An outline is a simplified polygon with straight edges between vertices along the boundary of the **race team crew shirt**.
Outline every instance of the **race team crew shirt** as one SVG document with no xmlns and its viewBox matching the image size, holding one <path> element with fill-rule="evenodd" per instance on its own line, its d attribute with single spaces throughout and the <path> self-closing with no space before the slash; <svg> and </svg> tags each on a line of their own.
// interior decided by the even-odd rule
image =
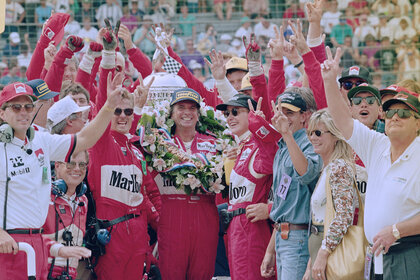
<svg viewBox="0 0 420 280">
<path fill-rule="evenodd" d="M 97 205 L 97 215 L 100 219 L 104 218 L 111 220 L 130 213 L 139 214 L 144 207 L 143 203 L 144 199 L 142 187 L 143 188 L 148 180 L 152 180 L 150 176 L 146 176 L 147 172 L 146 163 L 142 152 L 135 147 L 127 136 L 115 131 L 111 131 L 109 126 L 100 140 L 89 150 L 90 157 L 88 179 L 90 187 Z M 113 205 L 114 212 L 108 211 L 107 205 Z"/>
<path fill-rule="evenodd" d="M 404 221 L 413 217 L 420 213 L 420 173 L 415 171 L 420 161 L 420 138 L 418 137 L 409 145 L 401 156 L 392 164 L 390 150 L 391 144 L 389 138 L 384 134 L 371 130 L 367 127 L 357 120 L 354 120 L 353 133 L 348 142 L 359 156 L 365 164 L 367 171 L 369 175 L 367 185 L 369 186 L 365 198 L 365 213 L 364 217 L 365 221 L 365 234 L 369 242 L 373 244 L 373 237 L 385 227 Z"/>
<path fill-rule="evenodd" d="M 7 214 L 7 222 L 6 229 L 27 228 L 38 228 L 42 227 L 46 219 L 50 200 L 51 186 L 51 174 L 50 161 L 60 161 L 65 162 L 69 160 L 72 154 L 76 144 L 76 135 L 52 135 L 48 133 L 36 131 L 33 141 L 29 142 L 14 137 L 10 143 L 1 143 L 0 154 L 1 165 L 0 172 L 0 198 L 5 199 L 5 194 L 6 178 L 10 178 L 8 189 Z M 3 222 L 3 211 L 0 211 L 0 218 Z"/>
</svg>

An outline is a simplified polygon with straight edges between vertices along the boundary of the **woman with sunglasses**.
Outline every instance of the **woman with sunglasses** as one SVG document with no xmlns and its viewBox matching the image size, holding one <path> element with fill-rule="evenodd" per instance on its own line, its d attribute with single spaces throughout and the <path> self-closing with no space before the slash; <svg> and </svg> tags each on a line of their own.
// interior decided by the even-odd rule
<svg viewBox="0 0 420 280">
<path fill-rule="evenodd" d="M 54 279 L 61 276 L 64 273 L 69 275 L 75 280 L 77 276 L 78 259 L 90 257 L 91 252 L 86 248 L 82 247 L 83 239 L 86 229 L 86 223 L 88 202 L 85 195 L 86 187 L 83 182 L 86 175 L 88 160 L 88 153 L 85 151 L 71 156 L 70 162 L 55 162 L 56 180 L 62 180 L 59 187 L 53 187 L 53 192 L 51 195 L 51 200 L 46 221 L 43 227 L 44 231 L 43 236 L 49 241 L 47 245 L 49 249 L 50 257 L 48 260 L 49 268 L 48 266 L 49 275 Z"/>
<path fill-rule="evenodd" d="M 354 186 L 355 167 L 352 148 L 345 141 L 342 135 L 336 127 L 327 109 L 323 109 L 314 113 L 311 117 L 308 127 L 308 136 L 314 148 L 314 151 L 320 155 L 323 161 L 324 166 L 316 187 L 311 198 L 311 217 L 312 221 L 311 232 L 308 245 L 309 249 L 310 257 L 304 279 L 315 279 L 317 280 L 326 279 L 325 273 L 329 255 L 338 245 L 341 241 L 347 230 L 352 224 L 355 211 L 359 204 L 356 188 Z M 336 214 L 330 225 L 325 225 L 324 220 L 326 215 L 326 183 L 331 186 L 332 199 Z M 324 233 L 324 227 L 328 227 L 328 231 L 323 239 Z"/>
<path fill-rule="evenodd" d="M 110 83 L 112 73 L 109 73 L 106 87 L 100 83 L 99 88 L 111 90 L 118 86 L 123 93 L 124 98 L 113 111 L 114 115 L 109 126 L 101 138 L 89 151 L 90 156 L 88 180 L 96 205 L 96 212 L 97 218 L 111 221 L 115 224 L 107 229 L 112 232 L 111 240 L 106 246 L 106 254 L 99 258 L 95 271 L 100 279 L 138 279 L 142 273 L 148 244 L 147 223 L 147 212 L 150 205 L 149 196 L 158 212 L 160 208 L 160 197 L 155 183 L 147 169 L 145 158 L 141 151 L 133 144 L 139 138 L 129 133 L 134 119 L 133 110 L 134 106 L 142 108 L 146 100 L 148 91 L 153 80 L 148 85 L 144 86 L 142 80 L 136 90 L 134 96 L 121 86 L 124 75 L 118 72 L 115 77 L 116 83 Z M 97 97 L 97 109 L 101 108 L 104 103 L 104 96 L 101 91 Z"/>
<path fill-rule="evenodd" d="M 252 210 L 247 206 L 263 203 L 267 204 L 268 198 L 272 183 L 273 163 L 277 147 L 277 142 L 280 138 L 280 134 L 265 121 L 261 109 L 262 97 L 257 104 L 250 96 L 243 94 L 237 94 L 226 103 L 218 105 L 216 109 L 224 111 L 231 132 L 239 138 L 239 147 L 237 151 L 237 158 L 230 176 L 229 197 L 229 205 L 228 210 L 233 217 L 227 230 L 228 244 L 228 254 L 229 266 L 232 279 L 266 279 L 261 276 L 260 267 L 262 261 L 271 236 L 270 226 L 267 219 L 259 220 L 252 214 Z"/>
</svg>

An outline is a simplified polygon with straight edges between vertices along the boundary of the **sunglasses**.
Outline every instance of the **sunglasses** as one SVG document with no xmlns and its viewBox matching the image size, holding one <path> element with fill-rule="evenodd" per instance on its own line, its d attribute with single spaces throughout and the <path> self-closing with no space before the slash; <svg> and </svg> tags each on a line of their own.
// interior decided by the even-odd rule
<svg viewBox="0 0 420 280">
<path fill-rule="evenodd" d="M 363 99 L 364 100 L 365 100 L 367 104 L 371 105 L 375 103 L 377 100 L 378 99 L 374 96 L 368 96 L 366 97 L 355 97 L 351 98 L 352 103 L 355 105 L 360 105 Z"/>
<path fill-rule="evenodd" d="M 134 110 L 131 108 L 122 109 L 120 108 L 116 108 L 114 112 L 114 115 L 119 116 L 120 116 L 123 111 L 126 116 L 130 116 L 132 115 Z"/>
<path fill-rule="evenodd" d="M 66 165 L 66 168 L 72 170 L 76 168 L 76 165 L 78 165 L 79 169 L 82 171 L 86 171 L 88 163 L 84 162 L 81 162 L 77 163 L 73 161 L 69 162 L 63 163 L 65 162 L 59 162 Z"/>
<path fill-rule="evenodd" d="M 226 119 L 227 118 L 228 118 L 231 113 L 233 116 L 237 116 L 240 112 L 240 109 L 234 108 L 233 107 L 231 111 L 227 110 L 226 109 L 223 113 Z"/>
<path fill-rule="evenodd" d="M 341 83 L 341 88 L 342 86 L 345 90 L 349 90 L 351 89 L 355 86 L 358 86 L 366 82 L 362 81 L 358 81 L 354 83 L 351 81 L 344 81 L 342 82 Z"/>
<path fill-rule="evenodd" d="M 23 108 L 25 109 L 27 113 L 31 113 L 34 109 L 35 105 L 33 104 L 24 104 L 26 105 L 18 104 L 10 104 L 6 106 L 5 107 L 5 108 L 10 107 L 15 113 L 19 113 L 22 109 Z"/>
<path fill-rule="evenodd" d="M 413 117 L 418 118 L 418 116 L 416 116 L 412 110 L 408 109 L 390 109 L 386 111 L 385 112 L 385 117 L 389 119 L 391 119 L 397 113 L 400 118 L 405 119 L 410 118 L 411 116 L 415 116 Z"/>
<path fill-rule="evenodd" d="M 311 137 L 314 133 L 317 137 L 319 137 L 323 134 L 327 133 L 331 133 L 328 131 L 314 130 L 309 133 Z"/>
</svg>

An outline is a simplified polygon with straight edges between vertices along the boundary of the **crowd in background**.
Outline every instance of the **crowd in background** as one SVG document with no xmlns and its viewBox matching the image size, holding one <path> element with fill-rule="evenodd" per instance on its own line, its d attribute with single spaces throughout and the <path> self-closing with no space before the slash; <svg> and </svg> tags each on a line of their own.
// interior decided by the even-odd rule
<svg viewBox="0 0 420 280">
<path fill-rule="evenodd" d="M 263 51 L 263 60 L 265 69 L 269 69 L 271 58 L 266 48 L 269 39 L 274 37 L 273 23 L 287 25 L 288 18 L 302 18 L 304 31 L 308 25 L 305 19 L 304 1 L 280 3 L 276 1 L 231 0 L 221 1 L 198 0 L 192 1 L 127 1 L 115 0 L 99 1 L 81 0 L 29 1 L 7 0 L 6 9 L 6 29 L 0 40 L 2 58 L 0 64 L 0 84 L 4 85 L 13 81 L 24 81 L 27 67 L 42 26 L 52 11 L 69 13 L 71 17 L 65 29 L 65 36 L 76 35 L 84 38 L 85 45 L 95 40 L 105 17 L 114 25 L 118 19 L 129 28 L 134 44 L 151 58 L 155 49 L 154 44 L 146 37 L 154 23 L 165 23 L 168 29 L 175 28 L 175 35 L 172 39 L 173 49 L 180 53 L 183 61 L 198 78 L 204 81 L 211 79 L 210 71 L 203 61 L 209 50 L 215 48 L 228 55 L 244 57 L 245 53 L 242 42 L 242 36 L 248 36 L 254 32 Z M 409 79 L 420 80 L 420 57 L 418 40 L 420 32 L 420 2 L 412 0 L 385 0 L 367 1 L 363 0 L 347 1 L 334 0 L 327 2 L 321 21 L 322 30 L 326 37 L 325 43 L 334 48 L 341 47 L 344 51 L 341 67 L 348 67 L 355 64 L 363 66 L 374 72 L 373 79 L 375 85 L 379 88 L 401 79 Z M 297 81 L 301 74 L 292 67 L 286 67 L 287 82 Z M 222 20 L 232 26 L 232 31 L 227 33 L 217 32 L 218 20 Z M 289 26 L 284 32 L 286 37 L 293 35 Z M 203 20 L 203 15 L 209 15 L 213 10 L 215 14 Z M 77 56 L 80 60 L 86 48 Z M 213 82 L 209 81 L 206 85 L 212 86 Z M 286 60 L 286 66 L 293 66 Z M 135 70 L 130 68 L 135 76 Z"/>
</svg>

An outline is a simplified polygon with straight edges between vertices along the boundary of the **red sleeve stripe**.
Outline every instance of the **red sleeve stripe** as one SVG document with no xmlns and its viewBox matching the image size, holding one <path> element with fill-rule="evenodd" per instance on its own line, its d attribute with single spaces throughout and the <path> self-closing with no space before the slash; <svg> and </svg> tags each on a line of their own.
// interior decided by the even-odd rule
<svg viewBox="0 0 420 280">
<path fill-rule="evenodd" d="M 65 162 L 70 162 L 70 159 L 75 149 L 77 141 L 77 138 L 75 134 L 71 135 L 71 141 L 69 149 L 65 159 Z"/>
</svg>

